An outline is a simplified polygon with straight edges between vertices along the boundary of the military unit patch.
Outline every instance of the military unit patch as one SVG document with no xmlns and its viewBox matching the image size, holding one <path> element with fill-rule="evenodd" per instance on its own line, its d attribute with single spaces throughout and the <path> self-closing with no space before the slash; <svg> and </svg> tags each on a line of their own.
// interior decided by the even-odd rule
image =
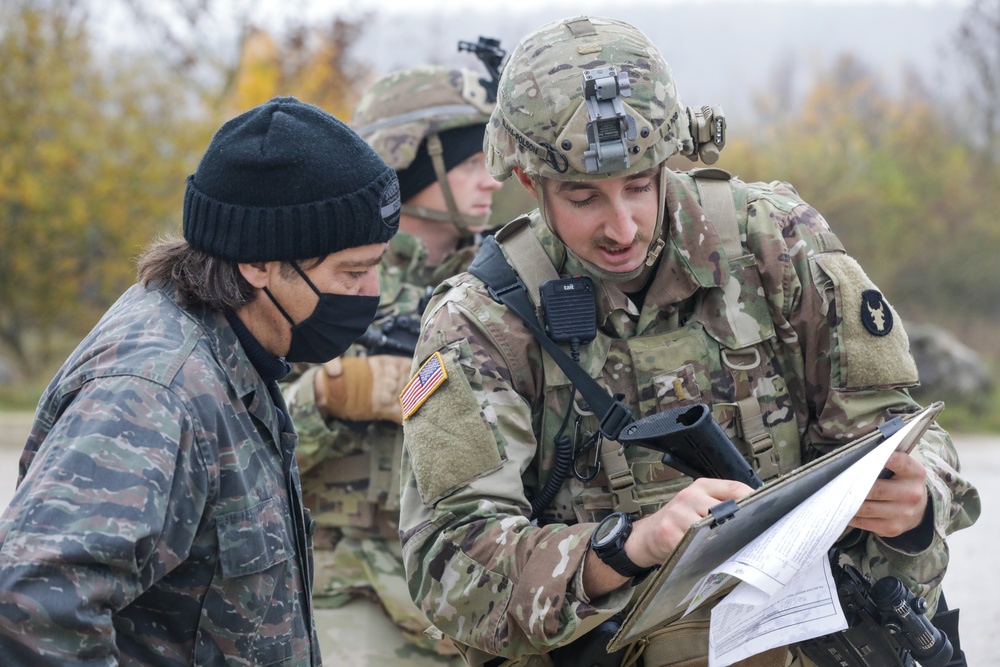
<svg viewBox="0 0 1000 667">
<path fill-rule="evenodd" d="M 443 360 L 439 352 L 435 352 L 421 367 L 413 378 L 406 385 L 400 395 L 400 401 L 404 420 L 408 419 L 447 378 L 447 373 L 444 366 Z"/>
<path fill-rule="evenodd" d="M 893 329 L 893 315 L 887 303 L 881 293 L 876 290 L 866 290 L 862 292 L 862 301 L 860 313 L 861 321 L 865 328 L 875 336 L 886 336 Z"/>
</svg>

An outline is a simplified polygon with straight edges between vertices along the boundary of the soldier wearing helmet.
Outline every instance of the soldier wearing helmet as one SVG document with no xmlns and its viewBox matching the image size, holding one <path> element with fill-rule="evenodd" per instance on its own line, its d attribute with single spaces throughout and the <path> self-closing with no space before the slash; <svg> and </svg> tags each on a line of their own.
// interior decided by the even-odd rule
<svg viewBox="0 0 1000 667">
<path fill-rule="evenodd" d="M 463 662 L 449 639 L 423 634 L 429 624 L 410 599 L 406 589 L 398 533 L 398 466 L 402 444 L 400 391 L 408 378 L 420 313 L 433 286 L 465 269 L 476 252 L 476 234 L 487 227 L 493 193 L 501 186 L 486 170 L 483 148 L 485 125 L 494 104 L 488 83 L 469 70 L 427 66 L 394 72 L 374 82 L 364 93 L 355 110 L 351 125 L 397 173 L 402 204 L 399 231 L 379 268 L 381 300 L 374 327 L 346 355 L 324 365 L 312 367 L 283 389 L 301 440 L 297 452 L 305 502 L 316 522 L 314 599 L 318 634 L 324 659 L 330 664 L 394 666 L 457 665 Z"/>
<path fill-rule="evenodd" d="M 712 164 L 725 142 L 725 121 L 720 108 L 683 106 L 668 66 L 655 46 L 631 24 L 597 17 L 576 17 L 549 24 L 523 38 L 505 66 L 485 143 L 487 165 L 498 180 L 514 176 L 537 199 L 537 210 L 504 226 L 482 249 L 468 272 L 444 281 L 425 312 L 411 380 L 402 394 L 404 435 L 400 531 L 410 592 L 436 629 L 453 638 L 471 665 L 620 664 L 589 653 L 585 663 L 570 656 L 575 647 L 607 644 L 587 641 L 594 629 L 630 610 L 638 582 L 669 557 L 688 527 L 722 501 L 740 499 L 752 490 L 743 482 L 690 476 L 661 462 L 661 453 L 602 438 L 603 418 L 582 398 L 572 374 L 546 350 L 557 344 L 635 418 L 703 402 L 765 483 L 873 430 L 892 415 L 919 410 L 907 390 L 918 378 L 898 316 L 820 216 L 787 183 L 744 183 L 717 168 L 673 172 L 664 162 L 677 153 Z M 887 461 L 894 477 L 878 481 L 851 524 L 852 543 L 845 552 L 867 576 L 895 575 L 934 608 L 947 557 L 944 536 L 975 521 L 979 512 L 978 492 L 958 474 L 958 457 L 948 434 L 934 425 L 911 454 L 893 453 Z M 627 649 L 645 667 L 707 664 L 709 604 L 686 616 L 684 627 L 659 629 Z M 754 665 L 809 664 L 794 646 L 759 655 Z M 877 320 L 866 315 L 872 308 L 887 315 Z"/>
</svg>

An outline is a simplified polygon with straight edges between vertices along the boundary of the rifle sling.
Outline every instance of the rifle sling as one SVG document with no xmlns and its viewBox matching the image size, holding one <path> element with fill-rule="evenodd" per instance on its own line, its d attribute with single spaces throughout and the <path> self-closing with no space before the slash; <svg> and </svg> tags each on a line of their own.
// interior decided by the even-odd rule
<svg viewBox="0 0 1000 667">
<path fill-rule="evenodd" d="M 508 307 L 519 316 L 544 349 L 560 367 L 583 397 L 592 412 L 600 416 L 600 432 L 605 438 L 616 440 L 622 429 L 634 420 L 630 410 L 602 387 L 556 343 L 548 336 L 539 324 L 525 284 L 507 262 L 499 245 L 493 237 L 489 237 L 483 243 L 468 271 L 485 283 L 492 298 Z"/>
</svg>

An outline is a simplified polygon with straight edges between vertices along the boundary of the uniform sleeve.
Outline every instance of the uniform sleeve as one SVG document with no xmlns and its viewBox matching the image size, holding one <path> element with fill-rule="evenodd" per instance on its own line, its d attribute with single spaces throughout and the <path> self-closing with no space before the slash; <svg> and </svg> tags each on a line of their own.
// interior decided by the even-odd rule
<svg viewBox="0 0 1000 667">
<path fill-rule="evenodd" d="M 436 627 L 461 643 L 493 655 L 509 657 L 541 653 L 581 636 L 627 603 L 629 591 L 622 590 L 599 600 L 590 600 L 583 594 L 582 569 L 593 524 L 536 526 L 529 522 L 530 503 L 525 494 L 522 476 L 534 460 L 537 446 L 533 430 L 533 401 L 514 390 L 530 384 L 532 360 L 538 369 L 537 348 L 516 317 L 464 283 L 454 288 L 426 318 L 414 370 L 441 363 L 447 375 L 404 422 L 401 529 L 407 578 L 413 599 Z"/>
<path fill-rule="evenodd" d="M 903 325 L 887 299 L 859 265 L 844 250 L 821 215 L 801 201 L 786 207 L 764 198 L 756 203 L 751 220 L 775 220 L 776 236 L 769 238 L 762 232 L 762 272 L 777 330 L 794 330 L 793 344 L 801 347 L 803 385 L 800 389 L 807 398 L 801 423 L 805 423 L 804 458 L 812 458 L 865 435 L 891 416 L 916 412 L 921 408 L 910 396 L 907 389 L 919 381 Z M 934 610 L 948 562 L 946 535 L 975 523 L 981 509 L 978 491 L 961 475 L 958 454 L 949 435 L 934 424 L 912 453 L 925 465 L 933 528 L 917 539 L 886 540 L 865 531 L 847 553 L 863 572 L 876 579 L 890 574 L 897 577 L 917 595 L 926 597 Z M 783 202 L 794 196 L 794 191 L 779 186 L 774 198 Z"/>
<path fill-rule="evenodd" d="M 189 553 L 211 489 L 204 459 L 195 444 L 195 430 L 188 409 L 177 396 L 159 385 L 131 377 L 117 377 L 87 382 L 60 416 L 47 435 L 0 522 L 0 642 L 4 647 L 4 665 L 117 665 L 117 653 L 112 616 L 182 562 Z"/>
<path fill-rule="evenodd" d="M 315 382 L 317 373 L 325 372 L 320 364 L 310 367 L 295 379 L 281 385 L 281 390 L 298 436 L 298 443 L 296 449 L 296 459 L 301 475 L 305 475 L 318 464 L 331 457 L 345 455 L 352 452 L 338 451 L 333 442 L 342 431 L 343 425 L 336 420 L 327 421 L 320 415 L 316 405 Z M 349 442 L 349 446 L 353 446 L 353 442 Z"/>
</svg>

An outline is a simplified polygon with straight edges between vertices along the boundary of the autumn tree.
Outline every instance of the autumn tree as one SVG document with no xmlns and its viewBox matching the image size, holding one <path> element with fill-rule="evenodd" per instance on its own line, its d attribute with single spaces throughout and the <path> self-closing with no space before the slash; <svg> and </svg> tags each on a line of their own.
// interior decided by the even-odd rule
<svg viewBox="0 0 1000 667">
<path fill-rule="evenodd" d="M 992 163 L 1000 162 L 1000 0 L 972 0 L 964 11 L 963 17 L 954 38 L 954 43 L 958 54 L 970 69 L 972 75 L 966 90 L 970 108 L 968 130 L 974 133 L 974 138 L 981 142 Z"/>
<path fill-rule="evenodd" d="M 1000 315 L 1000 272 L 987 249 L 1000 243 L 1000 232 L 990 213 L 996 206 L 995 174 L 981 169 L 968 138 L 957 135 L 943 103 L 911 72 L 897 93 L 889 93 L 886 85 L 858 60 L 846 55 L 820 74 L 795 113 L 763 127 L 750 138 L 731 138 L 720 163 L 746 180 L 784 180 L 792 183 L 803 197 L 823 215 L 847 247 L 899 307 L 949 320 L 974 312 Z"/>
<path fill-rule="evenodd" d="M 244 41 L 238 70 L 231 93 L 224 105 L 232 112 L 252 107 L 278 95 L 293 95 L 304 101 L 318 106 L 347 122 L 364 85 L 373 75 L 370 66 L 352 56 L 352 47 L 361 33 L 361 23 L 334 17 L 329 23 L 316 26 L 300 25 L 279 35 L 258 28 Z"/>
<path fill-rule="evenodd" d="M 184 76 L 193 86 L 206 109 L 226 118 L 280 95 L 291 95 L 325 109 L 343 119 L 347 120 L 362 87 L 371 77 L 371 68 L 353 55 L 352 49 L 362 33 L 366 16 L 352 21 L 337 17 L 311 22 L 304 18 L 307 0 L 283 0 L 280 6 L 270 5 L 271 15 L 261 14 L 263 4 L 256 0 L 162 0 L 153 4 L 142 0 L 120 0 L 129 11 L 129 15 L 149 36 L 170 69 Z"/>
<path fill-rule="evenodd" d="M 295 18 L 304 0 L 287 0 L 281 6 L 283 21 L 269 23 L 267 33 L 262 28 L 261 4 L 252 0 L 164 0 L 155 4 L 133 0 L 0 0 L 0 146 L 0 354 L 12 359 L 27 377 L 64 350 L 52 346 L 72 344 L 134 279 L 133 259 L 158 232 L 179 230 L 183 185 L 220 122 L 275 95 L 293 94 L 347 118 L 368 70 L 348 53 L 361 29 L 358 25 L 334 19 L 322 26 L 307 26 Z M 140 41 L 97 39 L 97 29 L 113 15 Z"/>
<path fill-rule="evenodd" d="M 79 0 L 5 0 L 0 17 L 0 129 L 0 253 L 0 345 L 26 374 L 48 362 L 56 332 L 74 340 L 91 327 L 97 317 L 135 277 L 132 259 L 156 231 L 177 226 L 185 175 L 193 169 L 194 148 L 207 142 L 207 127 L 188 115 L 183 85 L 157 74 L 158 69 L 143 58 L 121 58 L 95 51 L 88 30 L 88 6 Z"/>
</svg>

